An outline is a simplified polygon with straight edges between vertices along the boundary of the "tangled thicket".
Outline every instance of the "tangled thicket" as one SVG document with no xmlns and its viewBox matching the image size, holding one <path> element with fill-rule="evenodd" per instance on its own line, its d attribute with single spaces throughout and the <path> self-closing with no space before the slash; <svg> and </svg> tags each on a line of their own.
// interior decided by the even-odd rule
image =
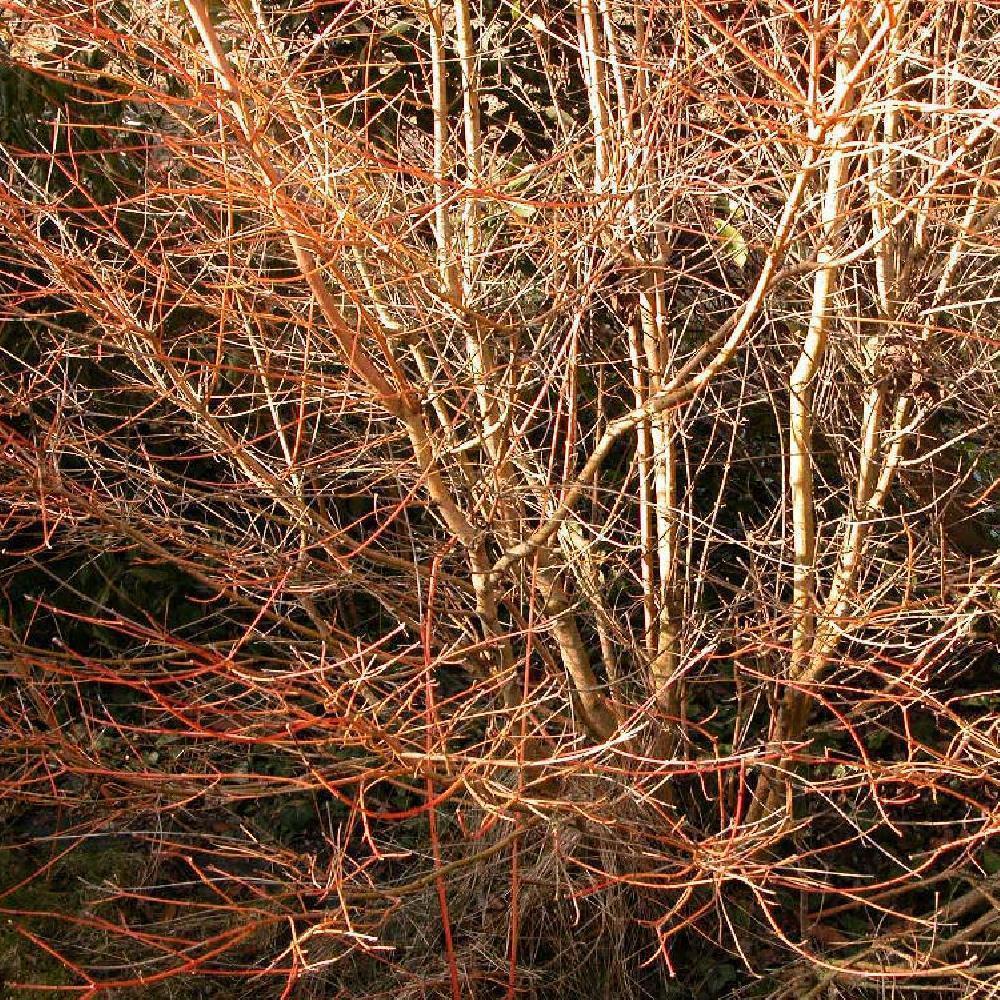
<svg viewBox="0 0 1000 1000">
<path fill-rule="evenodd" d="M 0 960 L 16 989 L 55 987 L 71 996 L 460 997 L 716 996 L 740 987 L 774 998 L 1000 992 L 998 624 L 1000 9 L 985 0 L 422 0 L 1 0 L 0 136 L 0 518 L 3 552 L 0 618 Z"/>
</svg>

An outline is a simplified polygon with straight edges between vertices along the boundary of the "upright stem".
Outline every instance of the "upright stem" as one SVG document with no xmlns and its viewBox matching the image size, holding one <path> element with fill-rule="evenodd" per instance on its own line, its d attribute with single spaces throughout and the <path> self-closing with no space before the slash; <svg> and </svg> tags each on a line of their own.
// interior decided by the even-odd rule
<svg viewBox="0 0 1000 1000">
<path fill-rule="evenodd" d="M 595 190 L 599 192 L 605 188 L 609 175 L 609 152 L 608 148 L 610 123 L 607 101 L 606 63 L 603 52 L 601 25 L 595 0 L 579 0 L 578 10 L 582 27 L 581 52 L 587 86 L 594 142 L 595 174 Z"/>
<path fill-rule="evenodd" d="M 649 421 L 639 421 L 635 429 L 637 474 L 639 491 L 638 502 L 639 530 L 641 554 L 640 571 L 643 598 L 644 642 L 646 653 L 651 664 L 655 658 L 657 649 L 656 618 L 656 559 L 653 523 L 653 504 L 651 490 L 651 445 Z M 636 407 L 643 406 L 648 397 L 640 340 L 641 336 L 639 317 L 634 317 L 629 326 L 629 339 L 632 380 Z"/>
<path fill-rule="evenodd" d="M 823 241 L 816 258 L 818 267 L 813 284 L 809 323 L 803 345 L 789 382 L 789 478 L 793 532 L 793 562 L 792 629 L 789 675 L 793 680 L 804 675 L 815 637 L 816 542 L 813 485 L 813 382 L 822 364 L 827 345 L 832 307 L 838 276 L 836 239 L 841 228 L 849 153 L 847 147 L 855 128 L 848 94 L 855 54 L 853 8 L 846 4 L 840 10 L 837 42 L 836 73 L 832 104 L 840 109 L 841 119 L 830 132 L 829 147 L 831 151 L 821 215 Z M 756 821 L 781 793 L 767 772 L 763 773 L 748 818 Z M 778 719 L 776 736 L 786 738 L 787 718 Z M 797 703 L 792 699 L 793 715 Z M 818 19 L 813 28 L 819 30 Z"/>
<path fill-rule="evenodd" d="M 817 254 L 817 270 L 814 280 L 808 328 L 801 352 L 790 378 L 789 447 L 789 479 L 792 501 L 794 563 L 793 574 L 791 674 L 797 677 L 809 652 L 814 634 L 815 546 L 815 519 L 813 489 L 813 383 L 823 361 L 828 339 L 833 299 L 837 284 L 836 239 L 841 227 L 846 173 L 849 163 L 848 145 L 855 124 L 841 101 L 844 118 L 830 133 L 831 153 L 821 217 L 824 241 Z M 846 4 L 840 11 L 835 92 L 835 100 L 840 98 L 848 84 L 850 65 L 849 51 L 853 50 L 852 8 Z"/>
<path fill-rule="evenodd" d="M 449 208 L 449 190 L 447 185 L 449 136 L 445 38 L 443 27 L 443 10 L 440 2 L 432 2 L 428 9 L 431 57 L 431 79 L 433 114 L 433 162 L 435 205 L 435 235 L 442 281 L 449 297 L 458 304 L 462 297 L 461 273 L 454 256 L 453 233 Z"/>
<path fill-rule="evenodd" d="M 360 337 L 360 331 L 351 331 L 327 286 L 314 251 L 299 234 L 306 228 L 290 207 L 285 207 L 275 193 L 270 201 L 292 249 L 299 269 L 313 293 L 325 318 L 339 341 L 348 361 L 389 413 L 398 418 L 406 430 L 416 463 L 426 488 L 446 526 L 460 540 L 467 552 L 477 609 L 487 635 L 495 640 L 500 652 L 499 668 L 506 673 L 512 666 L 514 658 L 510 641 L 499 621 L 489 559 L 484 543 L 457 502 L 439 467 L 431 437 L 420 406 L 394 358 L 387 337 L 379 336 L 378 342 L 390 368 L 404 387 L 402 391 L 393 388 L 379 371 Z M 229 64 L 203 0 L 184 0 L 220 85 L 243 134 L 243 139 L 272 193 L 278 188 L 279 176 L 257 139 L 245 110 L 237 81 Z M 516 686 L 509 683 L 504 687 L 508 703 L 513 704 L 518 700 Z"/>
</svg>

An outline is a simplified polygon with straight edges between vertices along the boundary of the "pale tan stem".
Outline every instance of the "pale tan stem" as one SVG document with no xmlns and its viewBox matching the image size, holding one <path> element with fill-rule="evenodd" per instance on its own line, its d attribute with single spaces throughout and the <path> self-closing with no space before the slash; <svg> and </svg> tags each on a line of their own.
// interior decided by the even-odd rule
<svg viewBox="0 0 1000 1000">
<path fill-rule="evenodd" d="M 580 591 L 593 610 L 594 622 L 601 648 L 601 656 L 610 688 L 615 689 L 619 679 L 616 653 L 612 634 L 615 628 L 614 617 L 605 596 L 603 586 L 603 574 L 600 566 L 601 558 L 595 554 L 595 546 L 581 531 L 574 528 L 573 522 L 568 521 L 560 535 L 560 541 L 565 551 L 570 555 L 573 573 Z"/>
<path fill-rule="evenodd" d="M 883 509 L 908 441 L 907 425 L 914 400 L 905 394 L 898 399 L 889 432 L 889 445 L 882 460 L 878 459 L 880 430 L 886 401 L 886 390 L 878 385 L 870 391 L 864 411 L 858 485 L 855 500 L 855 519 L 844 533 L 833 578 L 812 643 L 792 678 L 796 683 L 786 693 L 776 744 L 797 738 L 803 732 L 812 702 L 805 689 L 824 674 L 830 659 L 845 632 L 844 621 L 851 604 L 872 523 Z M 991 178 L 991 165 L 1000 147 L 1000 136 L 995 136 L 990 146 L 935 291 L 934 304 L 942 301 L 950 288 L 965 242 L 974 230 L 982 201 L 982 188 Z M 783 793 L 763 776 L 749 817 L 752 821 L 782 805 Z M 888 247 L 879 246 L 879 256 L 884 258 L 882 272 L 885 279 L 903 280 L 892 250 L 899 243 L 892 235 L 902 216 L 902 212 L 890 223 L 884 223 Z M 897 286 L 879 283 L 880 296 L 886 321 L 892 319 L 900 292 Z M 897 178 L 892 148 L 887 148 L 886 170 L 892 184 Z M 884 134 L 892 137 L 897 126 L 890 122 L 884 126 Z M 890 100 L 886 115 L 896 115 L 897 102 Z M 930 335 L 930 316 L 923 322 L 924 337 Z M 960 148 L 969 148 L 971 137 L 967 137 Z M 917 197 L 932 186 L 927 183 Z M 980 125 L 972 135 L 982 134 Z M 924 223 L 918 216 L 916 229 Z M 777 771 L 788 765 L 783 760 Z M 877 212 L 872 219 L 879 225 Z M 939 167 L 934 176 L 942 175 Z"/>
<path fill-rule="evenodd" d="M 660 391 L 625 415 L 609 423 L 576 480 L 552 513 L 526 540 L 510 548 L 494 565 L 493 572 L 498 575 L 534 553 L 551 538 L 574 506 L 620 438 L 657 413 L 687 402 L 705 388 L 718 373 L 728 365 L 757 317 L 765 295 L 779 277 L 778 266 L 785 255 L 796 212 L 816 165 L 817 146 L 813 144 L 806 149 L 800 169 L 789 193 L 769 252 L 753 289 L 743 305 L 670 380 Z"/>
<path fill-rule="evenodd" d="M 984 187 L 997 185 L 996 161 L 1000 151 L 1000 130 L 992 139 L 975 182 L 968 205 L 962 219 L 957 237 L 952 244 L 936 289 L 932 305 L 936 307 L 941 304 L 950 288 L 970 235 L 977 231 L 978 224 L 985 207 L 983 192 Z M 929 328 L 925 325 L 925 337 Z M 928 316 L 927 325 L 931 321 Z"/>
<path fill-rule="evenodd" d="M 835 259 L 835 244 L 842 222 L 845 183 L 849 161 L 848 145 L 856 125 L 848 114 L 831 130 L 828 174 L 821 211 L 821 222 L 824 242 L 817 255 L 818 270 L 814 278 L 809 322 L 803 346 L 789 381 L 789 480 L 793 533 L 793 562 L 792 629 L 789 676 L 795 679 L 804 675 L 815 637 L 815 603 L 816 551 L 812 444 L 813 422 L 813 383 L 823 361 L 827 343 L 838 268 Z M 834 103 L 846 109 L 853 49 L 852 9 L 846 5 L 840 12 Z M 748 819 L 755 822 L 782 794 L 767 771 L 761 775 Z M 778 721 L 778 739 L 787 740 L 790 721 L 787 716 Z M 797 714 L 797 701 L 792 698 L 792 715 Z"/>
<path fill-rule="evenodd" d="M 463 109 L 462 115 L 466 179 L 466 190 L 463 208 L 463 224 L 462 303 L 467 305 L 473 293 L 481 233 L 479 205 L 484 178 L 478 60 L 468 0 L 455 0 L 456 42 L 461 70 Z M 490 345 L 472 319 L 465 322 L 466 347 L 470 362 L 479 410 L 488 430 L 484 437 L 499 482 L 507 482 L 511 471 L 504 457 L 498 401 L 489 381 L 497 369 Z M 516 519 L 512 512 L 504 510 L 508 538 L 516 538 Z"/>
<path fill-rule="evenodd" d="M 274 196 L 272 206 L 284 229 L 301 272 L 308 282 L 324 316 L 337 337 L 352 366 L 364 379 L 386 409 L 404 424 L 425 486 L 446 525 L 467 550 L 471 571 L 471 581 L 479 614 L 489 635 L 496 640 L 500 653 L 500 669 L 506 672 L 513 666 L 513 652 L 509 640 L 499 622 L 488 557 L 482 541 L 454 498 L 439 469 L 435 453 L 420 407 L 408 386 L 404 392 L 392 389 L 378 370 L 360 341 L 358 332 L 350 330 L 325 283 L 314 255 L 299 234 L 299 220 Z M 203 0 L 184 0 L 207 53 L 220 85 L 243 132 L 245 142 L 273 193 L 280 178 L 255 139 L 255 133 L 244 110 L 236 80 L 219 41 Z M 516 703 L 517 691 L 508 683 L 506 695 L 509 704 Z M 380 336 L 380 346 L 388 359 L 393 358 L 387 340 Z M 394 372 L 399 373 L 398 365 L 391 364 Z"/>
<path fill-rule="evenodd" d="M 428 6 L 430 37 L 433 119 L 433 164 L 435 203 L 435 235 L 438 251 L 438 258 L 442 281 L 449 297 L 457 304 L 462 300 L 462 281 L 461 272 L 455 258 L 453 230 L 450 215 L 450 197 L 446 180 L 448 173 L 448 151 L 450 140 L 448 124 L 448 101 L 445 39 L 443 25 L 443 11 L 440 1 Z"/>
<path fill-rule="evenodd" d="M 851 595 L 857 581 L 867 538 L 874 518 L 880 513 L 899 458 L 904 425 L 908 410 L 906 406 L 897 408 L 894 446 L 883 461 L 879 460 L 879 448 L 886 398 L 886 388 L 874 387 L 866 400 L 863 419 L 859 475 L 855 500 L 855 516 L 844 532 L 833 581 L 823 606 L 821 619 L 806 660 L 792 679 L 796 684 L 787 690 L 783 712 L 784 730 L 781 735 L 783 740 L 794 739 L 802 730 L 811 700 L 801 688 L 818 679 L 841 634 L 840 622 L 848 607 Z"/>
<path fill-rule="evenodd" d="M 474 276 L 473 271 L 480 238 L 478 190 L 483 182 L 483 174 L 479 77 L 471 16 L 468 0 L 455 0 L 456 36 L 462 80 L 464 146 L 466 166 L 466 196 L 463 208 L 465 255 L 463 275 L 468 293 Z"/>
<path fill-rule="evenodd" d="M 662 711 L 672 719 L 680 715 L 678 674 L 680 629 L 677 614 L 676 583 L 678 576 L 677 462 L 674 417 L 667 409 L 654 414 L 636 429 L 640 439 L 648 438 L 650 450 L 648 457 L 640 455 L 641 503 L 651 501 L 656 528 L 651 551 L 644 563 L 644 587 L 648 587 L 646 607 L 652 603 L 655 621 L 647 638 L 653 694 Z M 648 375 L 645 380 L 651 397 L 661 392 L 669 349 L 668 307 L 659 271 L 665 263 L 665 247 L 652 248 L 639 245 L 635 252 L 636 259 L 650 258 L 650 266 L 641 274 L 642 286 L 639 295 L 639 316 Z M 633 106 L 630 102 L 622 63 L 621 46 L 607 0 L 598 0 L 604 27 L 617 98 L 619 144 L 628 154 L 633 146 Z M 641 191 L 656 190 L 657 158 L 646 154 L 638 169 L 646 184 L 636 184 L 627 204 L 632 230 L 641 242 L 648 243 Z M 642 97 L 637 106 L 643 135 L 647 134 L 649 122 L 645 69 L 637 69 L 636 93 Z M 643 457 L 652 470 L 653 498 L 642 496 L 643 489 L 647 490 Z M 636 10 L 637 30 L 644 45 L 645 22 L 643 11 Z M 608 188 L 617 193 L 621 185 L 611 177 Z M 632 161 L 627 156 L 621 167 Z"/>
<path fill-rule="evenodd" d="M 307 227 L 297 213 L 283 201 L 280 190 L 280 177 L 268 158 L 247 115 L 236 80 L 203 0 L 185 0 L 186 6 L 204 47 L 220 88 L 226 96 L 231 111 L 243 135 L 243 139 L 271 194 L 271 207 L 281 224 L 299 269 L 309 286 L 350 367 L 361 377 L 388 412 L 397 417 L 414 402 L 400 370 L 393 364 L 389 364 L 400 388 L 392 386 L 380 372 L 364 346 L 364 334 L 374 335 L 388 359 L 392 359 L 384 335 L 377 323 L 369 322 L 367 330 L 351 327 L 338 307 L 327 285 L 315 253 L 309 246 L 303 234 Z"/>
<path fill-rule="evenodd" d="M 609 144 L 610 123 L 607 101 L 606 67 L 603 52 L 601 27 L 595 0 L 579 0 L 578 10 L 583 29 L 581 41 L 581 57 L 585 70 L 594 142 L 595 173 L 594 180 L 595 190 L 599 192 L 604 189 L 610 173 Z"/>
<path fill-rule="evenodd" d="M 894 19 L 885 14 L 890 23 L 887 36 L 890 63 L 887 81 L 887 104 L 882 123 L 881 180 L 883 190 L 872 198 L 875 228 L 883 228 L 891 206 L 899 197 L 899 157 L 897 149 L 900 119 L 899 106 L 904 85 L 902 64 L 903 26 L 906 22 L 902 11 L 897 11 Z M 876 257 L 876 264 L 883 311 L 886 317 L 893 318 L 896 312 L 895 304 L 902 291 L 899 287 L 899 271 L 900 265 L 896 234 L 892 233 Z M 872 171 L 873 177 L 879 177 L 879 172 Z"/>
<path fill-rule="evenodd" d="M 659 575 L 657 656 L 652 665 L 655 696 L 663 711 L 673 720 L 680 716 L 679 680 L 678 676 L 680 627 L 678 612 L 676 588 L 678 573 L 677 452 L 673 414 L 668 410 L 653 416 L 654 478 L 656 493 L 657 555 Z M 662 288 L 657 287 L 654 292 L 657 351 L 661 367 L 668 348 L 668 326 L 666 320 L 666 303 Z"/>
<path fill-rule="evenodd" d="M 382 293 L 373 279 L 362 252 L 355 247 L 354 258 L 369 298 L 377 315 L 386 330 L 399 334 L 408 347 L 416 363 L 432 408 L 447 439 L 450 452 L 457 455 L 467 478 L 471 478 L 471 471 L 466 463 L 456 436 L 454 422 L 440 394 L 434 391 L 434 377 L 424 344 L 412 337 L 406 337 L 400 325 L 392 316 Z"/>
<path fill-rule="evenodd" d="M 653 532 L 653 506 L 651 490 L 651 448 L 649 420 L 641 420 L 635 426 L 636 444 L 636 459 L 639 488 L 638 506 L 640 546 L 641 550 L 640 569 L 643 598 L 645 649 L 651 663 L 656 655 L 657 637 L 655 628 L 656 606 L 655 546 Z M 636 408 L 643 407 L 647 399 L 646 381 L 640 350 L 639 318 L 634 318 L 630 325 L 629 339 L 631 370 Z"/>
<path fill-rule="evenodd" d="M 463 209 L 462 268 L 447 265 L 446 279 L 449 292 L 459 307 L 464 307 L 472 293 L 475 263 L 480 237 L 477 191 L 483 182 L 481 120 L 476 52 L 468 0 L 455 0 L 457 46 L 461 69 L 463 93 L 463 127 L 467 193 Z M 607 709 L 590 664 L 589 655 L 569 606 L 555 575 L 543 564 L 540 572 L 547 608 L 557 608 L 553 629 L 564 666 L 576 691 L 585 725 L 595 738 L 604 738 L 615 730 L 614 718 Z M 503 421 L 499 419 L 499 404 L 488 383 L 495 366 L 492 352 L 473 322 L 465 321 L 466 344 L 478 406 L 483 425 L 482 438 L 492 463 L 492 474 L 503 494 L 516 496 L 511 481 L 512 466 L 502 444 Z M 434 53 L 435 167 L 443 173 L 447 133 L 447 96 L 444 72 L 444 45 L 440 5 L 431 17 Z M 490 588 L 489 565 L 480 561 L 486 550 L 478 547 L 472 577 L 478 600 L 481 586 L 486 593 Z M 504 501 L 500 507 L 508 542 L 516 541 L 520 523 L 517 509 Z M 442 242 L 452 243 L 452 232 L 445 212 L 443 184 L 439 200 L 439 228 Z M 496 605 L 480 601 L 480 612 L 496 620 Z"/>
<path fill-rule="evenodd" d="M 607 0 L 598 0 L 601 17 L 607 42 L 608 56 L 614 82 L 619 114 L 617 142 L 627 150 L 631 149 L 632 139 L 632 107 L 629 102 L 624 70 L 622 49 L 618 36 L 618 30 L 612 18 Z"/>
<path fill-rule="evenodd" d="M 615 732 L 617 721 L 608 706 L 592 668 L 587 648 L 570 608 L 570 601 L 555 572 L 549 569 L 540 569 L 537 575 L 545 601 L 546 612 L 552 616 L 551 628 L 560 652 L 562 662 L 570 679 L 575 702 L 587 730 L 597 739 L 607 739 Z"/>
<path fill-rule="evenodd" d="M 835 242 L 841 227 L 844 201 L 844 190 L 849 159 L 847 145 L 853 133 L 855 123 L 848 117 L 832 130 L 830 144 L 832 148 L 821 215 L 824 243 L 817 255 L 818 270 L 814 278 L 809 323 L 802 349 L 790 378 L 789 393 L 789 465 L 794 553 L 792 615 L 791 674 L 797 677 L 810 650 L 814 633 L 815 608 L 815 519 L 813 493 L 812 422 L 813 382 L 822 363 L 827 344 L 833 300 L 838 274 L 835 258 Z M 847 85 L 849 70 L 847 47 L 852 44 L 852 10 L 846 5 L 840 13 L 839 44 L 842 51 L 837 63 L 836 97 L 842 95 Z"/>
</svg>

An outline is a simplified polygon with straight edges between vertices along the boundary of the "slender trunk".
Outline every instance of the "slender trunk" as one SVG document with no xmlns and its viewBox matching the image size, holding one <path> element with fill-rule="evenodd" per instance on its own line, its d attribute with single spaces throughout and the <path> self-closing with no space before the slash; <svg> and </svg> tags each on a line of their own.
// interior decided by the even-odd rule
<svg viewBox="0 0 1000 1000">
<path fill-rule="evenodd" d="M 789 382 L 789 478 L 793 532 L 793 589 L 791 609 L 791 643 L 788 676 L 794 682 L 805 673 L 815 634 L 816 539 L 813 482 L 813 384 L 823 362 L 828 339 L 838 271 L 836 242 L 842 225 L 849 157 L 848 147 L 855 128 L 846 97 L 854 55 L 854 11 L 847 4 L 840 10 L 833 104 L 840 107 L 842 118 L 829 135 L 830 158 L 821 213 L 823 244 L 816 255 L 817 269 L 813 284 L 809 321 L 805 339 Z M 753 822 L 782 794 L 767 771 L 761 777 L 749 816 Z M 788 707 L 794 717 L 798 714 L 795 690 L 790 688 L 786 700 L 786 713 L 777 720 L 775 738 L 780 741 L 789 738 Z"/>
</svg>

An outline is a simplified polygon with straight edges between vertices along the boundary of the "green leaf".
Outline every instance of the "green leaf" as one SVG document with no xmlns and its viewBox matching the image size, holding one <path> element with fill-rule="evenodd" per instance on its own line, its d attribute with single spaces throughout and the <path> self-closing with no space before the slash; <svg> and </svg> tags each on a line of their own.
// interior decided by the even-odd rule
<svg viewBox="0 0 1000 1000">
<path fill-rule="evenodd" d="M 874 751 L 880 750 L 887 742 L 889 735 L 887 731 L 882 729 L 866 734 L 865 743 L 867 749 Z"/>
<path fill-rule="evenodd" d="M 747 243 L 740 233 L 731 223 L 719 221 L 716 225 L 717 233 L 723 240 L 730 259 L 741 269 L 746 265 L 749 255 Z"/>
<path fill-rule="evenodd" d="M 731 963 L 721 963 L 713 967 L 707 976 L 706 985 L 712 993 L 718 995 L 727 987 L 737 981 L 738 977 L 737 971 Z"/>
<path fill-rule="evenodd" d="M 397 21 L 384 30 L 381 37 L 385 39 L 405 36 L 407 33 L 411 32 L 414 27 L 414 21 L 404 20 Z"/>
<path fill-rule="evenodd" d="M 861 914 L 849 913 L 842 916 L 838 922 L 842 928 L 850 933 L 861 936 L 867 934 L 870 930 L 870 924 Z"/>
<path fill-rule="evenodd" d="M 982 856 L 982 866 L 986 873 L 990 875 L 997 874 L 1000 870 L 1000 853 L 989 849 L 984 849 Z"/>
</svg>

